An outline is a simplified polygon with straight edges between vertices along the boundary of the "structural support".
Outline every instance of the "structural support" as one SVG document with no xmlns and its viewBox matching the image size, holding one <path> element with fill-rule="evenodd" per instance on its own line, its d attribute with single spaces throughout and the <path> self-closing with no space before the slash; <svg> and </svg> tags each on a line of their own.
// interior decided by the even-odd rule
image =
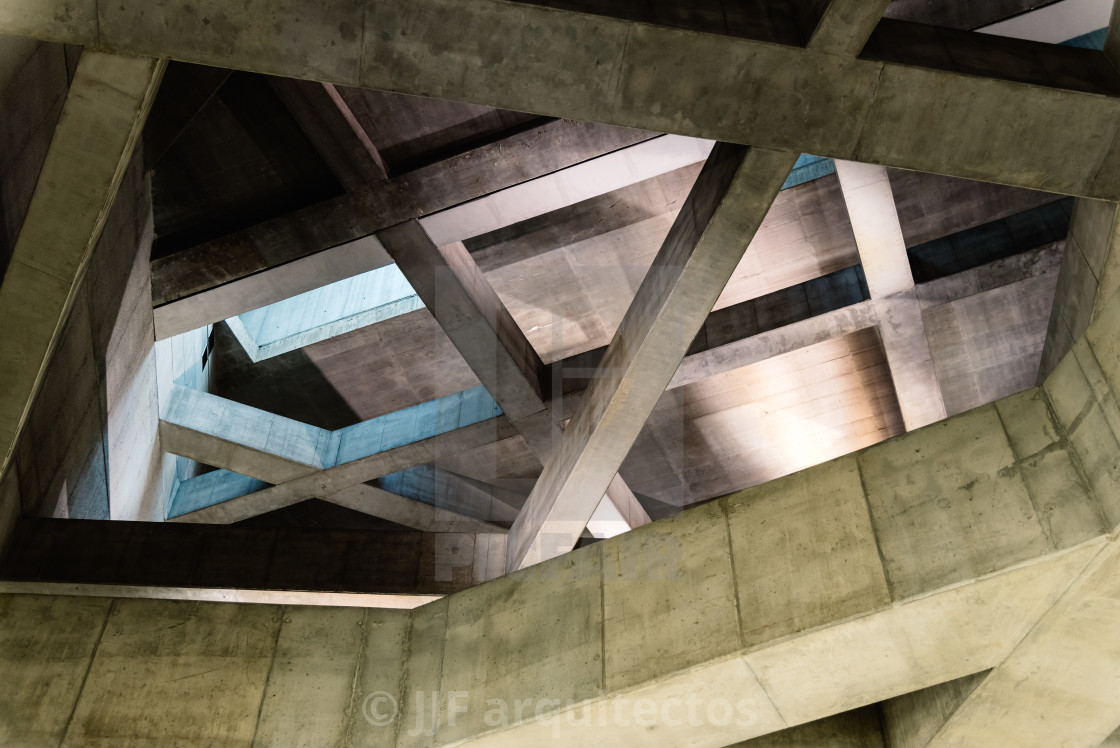
<svg viewBox="0 0 1120 748">
<path fill-rule="evenodd" d="M 1039 382 L 1050 374 L 1097 315 L 1104 304 L 1120 286 L 1120 252 L 1115 251 L 1120 239 L 1120 213 L 1115 198 L 1111 201 L 1079 199 L 1075 202 L 1039 369 Z M 1120 62 L 1120 11 L 1114 1 L 1103 56 L 1115 66 Z M 1033 38 L 1046 36 L 1049 24 L 1044 23 L 1017 31 L 1020 35 L 1026 34 Z"/>
<path fill-rule="evenodd" d="M 1041 361 L 1039 375 L 1040 381 L 1049 375 L 1089 325 L 1099 314 L 1104 304 L 1120 286 L 1120 207 L 1117 203 L 1079 198 L 1075 203 L 1064 252 Z"/>
<path fill-rule="evenodd" d="M 604 356 L 599 376 L 595 377 L 513 527 L 507 553 L 507 568 L 514 571 L 572 549 L 641 429 L 734 270 L 797 158 L 793 155 L 717 143 Z"/>
<path fill-rule="evenodd" d="M 657 139 L 642 150 L 605 155 L 655 138 L 653 133 L 558 120 L 456 157 L 261 224 L 152 262 L 153 288 L 157 340 L 246 312 L 391 262 L 372 234 L 408 220 L 430 215 L 432 231 L 446 243 L 554 209 L 614 188 L 615 180 L 626 184 L 704 159 L 704 145 L 688 139 Z M 488 164 L 481 172 L 476 164 Z"/>
<path fill-rule="evenodd" d="M 886 730 L 898 748 L 946 748 L 950 746 L 1006 744 L 1034 748 L 1063 745 L 1093 748 L 1104 743 L 1120 723 L 1120 705 L 1115 697 L 1120 691 L 1120 575 L 1120 549 L 1115 542 L 1105 547 L 1081 576 L 996 669 L 890 700 L 884 708 Z"/>
<path fill-rule="evenodd" d="M 371 183 L 386 180 L 386 168 L 375 146 L 332 84 L 300 81 L 284 78 L 270 78 L 269 82 L 336 178 L 346 191 L 353 192 Z"/>
<path fill-rule="evenodd" d="M 867 283 L 879 322 L 879 329 L 906 428 L 912 430 L 944 418 L 946 413 L 927 338 L 894 199 L 885 168 L 866 164 L 837 161 L 836 168 Z"/>
<path fill-rule="evenodd" d="M 482 104 L 501 108 L 841 158 L 1104 199 L 1120 199 L 1120 144 L 1113 138 L 1120 126 L 1120 75 L 1099 53 L 924 27 L 919 24 L 881 23 L 860 59 L 791 45 L 784 38 L 748 39 L 503 0 L 415 0 L 407 4 L 366 1 L 334 6 L 311 0 L 288 0 L 281 11 L 263 14 L 255 4 L 222 9 L 218 22 L 186 0 L 167 0 L 157 13 L 145 12 L 147 0 L 82 5 L 83 11 L 56 14 L 54 1 L 6 3 L 0 15 L 0 32 L 138 54 L 159 54 L 191 62 Z M 935 47 L 940 68 L 923 67 L 918 51 Z M 1079 123 L 1055 139 L 1054 130 L 1072 119 Z M 553 40 L 545 56 L 535 44 L 541 38 Z M 721 96 L 696 98 L 699 89 L 721 91 Z M 796 13 L 785 3 L 773 12 Z M 1058 87 L 1050 70 L 1062 70 Z M 1024 67 L 1024 54 L 1039 64 Z"/>
<path fill-rule="evenodd" d="M 9 265 L 0 288 L 0 316 L 5 322 L 4 355 L 0 357 L 0 449 L 4 453 L 0 474 L 6 472 L 18 438 L 52 354 L 60 338 L 77 291 L 144 124 L 165 67 L 162 61 L 113 55 L 87 50 L 82 54 Z"/>
<path fill-rule="evenodd" d="M 233 522 L 315 497 L 427 532 L 504 532 L 485 521 L 493 509 L 487 501 L 465 514 L 399 496 L 363 482 L 431 461 L 431 453 L 446 454 L 481 445 L 477 440 L 490 434 L 486 426 L 501 429 L 493 401 L 480 390 L 469 391 L 332 432 L 177 385 L 164 404 L 160 425 L 162 449 L 221 469 L 179 483 L 172 500 L 171 519 L 187 521 Z M 331 476 L 346 475 L 335 484 Z"/>
</svg>

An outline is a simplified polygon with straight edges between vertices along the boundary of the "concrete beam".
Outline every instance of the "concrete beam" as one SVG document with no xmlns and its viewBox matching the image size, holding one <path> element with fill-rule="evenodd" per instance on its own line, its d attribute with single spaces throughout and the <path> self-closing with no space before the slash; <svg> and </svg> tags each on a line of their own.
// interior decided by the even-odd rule
<svg viewBox="0 0 1120 748">
<path fill-rule="evenodd" d="M 1117 710 L 1116 629 L 1118 491 L 1112 466 L 1120 455 L 1120 301 L 1117 297 L 1045 385 L 793 475 L 721 499 L 397 616 L 325 609 L 285 608 L 4 596 L 0 605 L 0 660 L 19 686 L 0 691 L 0 712 L 36 715 L 36 722 L 0 722 L 9 743 L 43 735 L 54 741 L 158 742 L 175 719 L 175 735 L 208 735 L 215 718 L 227 734 L 277 734 L 314 716 L 315 736 L 348 734 L 358 743 L 500 746 L 581 743 L 654 746 L 729 745 L 996 668 L 975 694 L 983 693 L 1002 666 L 1030 705 L 1046 686 L 1035 677 L 1069 657 L 1086 682 L 1058 673 L 1056 703 L 1096 726 Z M 371 724 L 356 706 L 382 694 L 426 694 L 423 702 L 405 698 L 383 724 Z M 182 709 L 216 699 L 224 705 L 209 721 Z M 317 667 L 269 668 L 297 651 Z M 212 641 L 255 643 L 213 654 Z M 218 668 L 203 679 L 183 680 L 201 664 Z M 44 697 L 38 685 L 50 677 L 61 685 Z M 174 700 L 194 687 L 206 698 Z M 140 708 L 150 720 L 126 719 Z"/>
<path fill-rule="evenodd" d="M 385 165 L 373 143 L 332 84 L 307 82 L 275 77 L 269 79 L 269 83 L 292 115 L 336 178 L 347 192 L 353 192 L 372 182 L 383 181 L 387 178 Z"/>
<path fill-rule="evenodd" d="M 0 359 L 0 474 L 7 471 L 17 441 L 57 343 L 145 121 L 166 63 L 148 58 L 134 58 L 89 51 L 81 57 L 0 290 L 0 315 L 5 321 L 4 354 Z M 0 16 L 10 15 L 12 8 L 6 7 Z"/>
<path fill-rule="evenodd" d="M 425 732 L 428 744 L 529 745 L 607 740 L 618 745 L 730 744 L 801 725 L 1005 663 L 1102 550 L 1116 545 L 1080 512 L 1093 494 L 1069 495 L 1047 516 L 1052 526 L 1080 528 L 1081 535 L 1049 535 L 1040 516 L 1023 517 L 1047 471 L 1031 472 L 1007 447 L 1009 432 L 1047 441 L 1045 455 L 1070 455 L 1046 408 L 1025 410 L 1017 400 L 964 414 L 942 424 L 712 503 L 414 610 L 396 637 L 383 626 L 353 627 L 361 636 L 321 662 L 347 685 L 336 696 L 307 686 L 325 678 L 324 668 L 289 672 L 292 709 L 313 697 L 320 730 L 350 731 L 359 742 L 382 734 L 387 745 L 411 745 L 407 731 Z M 121 690 L 108 688 L 112 672 L 94 667 L 72 697 L 78 716 L 64 728 L 86 736 L 87 714 L 106 714 Z M 352 705 L 378 692 L 442 694 L 438 709 L 406 698 L 390 725 L 370 725 Z M 147 690 L 125 689 L 158 716 L 183 706 L 166 704 L 159 685 L 183 674 L 172 666 L 181 648 L 143 647 L 172 671 L 150 678 Z M 165 619 L 148 600 L 143 614 L 120 602 L 108 625 L 155 635 L 152 621 Z M 33 620 L 45 637 L 65 637 L 58 627 L 42 628 L 43 611 L 11 607 L 0 607 L 6 631 L 20 631 Z M 214 619 L 238 632 L 247 608 L 194 607 L 195 626 Z M 516 698 L 534 700 L 521 718 L 494 719 L 494 699 L 512 709 Z M 233 724 L 257 724 L 259 704 L 221 712 Z M 333 614 L 290 608 L 276 619 L 309 620 Z M 226 685 L 208 684 L 210 694 L 251 690 L 242 677 Z M 353 678 L 367 651 L 380 666 L 365 668 L 355 697 Z M 133 721 L 114 721 L 118 743 L 137 729 Z M 102 641 L 147 642 L 113 628 Z M 37 665 L 32 654 L 11 671 L 31 675 Z M 270 693 L 265 667 L 252 683 Z M 1 697 L 19 702 L 25 689 L 8 689 Z M 308 637 L 307 641 L 338 644 L 336 637 Z M 290 713 L 271 700 L 266 713 Z M 458 691 L 455 713 L 444 701 Z M 480 635 L 497 624 L 502 637 Z M 36 653 L 53 654 L 54 638 Z M 236 653 L 228 667 L 243 672 Z M 121 652 L 119 667 L 135 654 Z"/>
<path fill-rule="evenodd" d="M 704 167 L 600 364 L 601 376 L 595 377 L 512 529 L 506 568 L 516 570 L 572 549 L 650 413 L 669 382 L 769 208 L 797 156 L 718 144 Z"/>
<path fill-rule="evenodd" d="M 502 0 L 418 0 L 412 3 L 354 2 L 328 8 L 312 0 L 290 0 L 263 13 L 255 4 L 232 10 L 221 4 L 165 0 L 157 13 L 145 12 L 147 0 L 81 6 L 82 12 L 54 13 L 57 0 L 23 0 L 5 5 L 0 31 L 138 54 L 156 54 L 198 63 L 469 102 L 525 111 L 918 170 L 1103 199 L 1120 199 L 1120 170 L 1110 167 L 1120 156 L 1114 136 L 1120 126 L 1120 74 L 1098 53 L 883 20 L 859 59 L 775 42 L 714 34 Z M 694 93 L 701 87 L 723 93 L 698 101 Z M 1057 139 L 1052 134 L 1070 120 L 1080 123 Z M 539 39 L 552 40 L 543 54 Z"/>
<path fill-rule="evenodd" d="M 233 523 L 297 503 L 311 497 L 329 498 L 338 492 L 389 474 L 430 463 L 441 458 L 490 444 L 495 441 L 515 436 L 517 432 L 504 416 L 498 416 L 364 456 L 343 460 L 332 466 L 296 479 L 230 498 L 225 498 L 219 503 L 203 506 L 172 518 L 176 522 Z M 337 503 L 345 500 L 350 508 L 371 505 L 355 493 L 356 498 L 339 497 Z M 387 517 L 393 521 L 404 518 L 403 514 Z M 500 532 L 500 528 L 490 528 L 491 531 Z M 379 500 L 386 497 L 378 493 Z"/>
<path fill-rule="evenodd" d="M 836 168 L 867 283 L 880 324 L 879 329 L 906 428 L 912 430 L 944 418 L 946 413 L 927 338 L 894 199 L 885 167 L 842 161 L 836 161 Z"/>
<path fill-rule="evenodd" d="M 331 432 L 202 392 L 175 385 L 165 401 L 160 423 L 162 449 L 221 469 L 179 483 L 172 498 L 169 519 L 191 522 L 228 511 L 219 508 L 230 502 L 241 507 L 240 520 L 315 496 L 419 530 L 433 532 L 504 531 L 484 521 L 492 510 L 489 500 L 477 503 L 464 514 L 396 495 L 363 482 L 416 465 L 408 464 L 393 470 L 395 450 L 410 450 L 421 455 L 426 444 L 445 451 L 447 443 L 456 444 L 454 433 L 490 421 L 499 410 L 480 388 Z M 356 462 L 370 461 L 390 468 L 328 489 L 331 475 L 338 472 L 349 474 Z M 270 503 L 270 497 L 276 493 L 285 493 L 284 503 Z M 293 490 L 292 481 L 308 479 L 298 483 L 303 492 Z"/>
<path fill-rule="evenodd" d="M 418 221 L 411 221 L 378 233 L 377 237 L 436 320 L 487 390 L 514 424 L 544 410 L 541 381 L 544 365 L 461 241 L 438 247 Z"/>
<path fill-rule="evenodd" d="M 546 370 L 538 355 L 461 242 L 437 246 L 423 226 L 416 220 L 379 233 L 378 238 L 475 374 L 543 463 L 549 459 L 561 435 L 558 421 L 550 416 L 542 380 Z M 631 528 L 651 521 L 621 477 L 616 474 L 602 501 L 614 507 Z"/>
<path fill-rule="evenodd" d="M 818 52 L 854 56 L 860 53 L 891 0 L 826 0 L 807 44 L 808 49 Z"/>
<path fill-rule="evenodd" d="M 558 120 L 447 160 L 267 222 L 152 262 L 152 270 L 157 340 L 255 309 L 392 262 L 373 235 L 396 224 L 460 206 L 443 218 L 433 218 L 433 228 L 444 244 L 468 236 L 454 233 L 459 222 L 469 220 L 472 227 L 492 226 L 496 217 L 513 221 L 527 209 L 530 216 L 556 208 L 567 190 L 598 184 L 588 176 L 602 177 L 603 168 L 594 164 L 544 181 L 540 178 L 655 137 L 653 133 Z M 610 158 L 605 162 L 612 179 L 627 178 L 638 181 L 651 166 L 669 170 L 683 158 L 692 164 L 705 156 L 683 147 L 689 141 L 660 139 L 652 148 Z M 508 193 L 501 192 L 534 179 L 541 183 Z M 488 200 L 477 200 L 493 193 L 501 193 Z"/>
</svg>

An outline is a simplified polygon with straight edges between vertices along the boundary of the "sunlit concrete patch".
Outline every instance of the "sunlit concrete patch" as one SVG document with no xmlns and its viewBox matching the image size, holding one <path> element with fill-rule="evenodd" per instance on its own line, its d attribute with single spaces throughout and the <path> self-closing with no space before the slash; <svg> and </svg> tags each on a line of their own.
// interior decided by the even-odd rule
<svg viewBox="0 0 1120 748">
<path fill-rule="evenodd" d="M 395 264 L 375 269 L 228 319 L 226 323 L 251 359 L 256 362 L 276 356 L 392 318 L 423 308 L 423 303 Z"/>
</svg>

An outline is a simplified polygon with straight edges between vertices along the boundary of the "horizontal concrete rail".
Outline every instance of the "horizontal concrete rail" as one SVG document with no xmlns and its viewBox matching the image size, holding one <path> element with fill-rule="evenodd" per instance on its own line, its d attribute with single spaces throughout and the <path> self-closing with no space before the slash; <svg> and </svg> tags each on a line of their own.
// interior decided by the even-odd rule
<svg viewBox="0 0 1120 748">
<path fill-rule="evenodd" d="M 1120 124 L 1120 77 L 1101 53 L 884 20 L 872 35 L 860 59 L 787 45 L 775 38 L 749 39 L 501 0 L 417 0 L 407 3 L 363 1 L 324 5 L 313 0 L 288 0 L 280 6 L 165 0 L 154 11 L 147 0 L 68 3 L 64 14 L 60 0 L 19 0 L 0 11 L 0 32 L 200 63 L 489 105 L 503 108 L 879 164 L 1105 199 L 1120 200 L 1120 145 L 1114 137 Z M 697 90 L 718 91 L 721 95 L 696 98 Z"/>
</svg>

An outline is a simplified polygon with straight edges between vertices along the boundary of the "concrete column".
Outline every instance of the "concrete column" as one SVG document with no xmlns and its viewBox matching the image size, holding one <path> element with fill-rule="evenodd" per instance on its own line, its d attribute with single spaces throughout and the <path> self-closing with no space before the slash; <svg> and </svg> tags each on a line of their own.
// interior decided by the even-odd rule
<svg viewBox="0 0 1120 748">
<path fill-rule="evenodd" d="M 946 412 L 925 332 L 921 309 L 916 293 L 894 200 L 885 167 L 837 160 L 836 167 L 874 308 L 879 320 L 879 329 L 906 428 L 912 430 L 945 418 Z"/>
</svg>

